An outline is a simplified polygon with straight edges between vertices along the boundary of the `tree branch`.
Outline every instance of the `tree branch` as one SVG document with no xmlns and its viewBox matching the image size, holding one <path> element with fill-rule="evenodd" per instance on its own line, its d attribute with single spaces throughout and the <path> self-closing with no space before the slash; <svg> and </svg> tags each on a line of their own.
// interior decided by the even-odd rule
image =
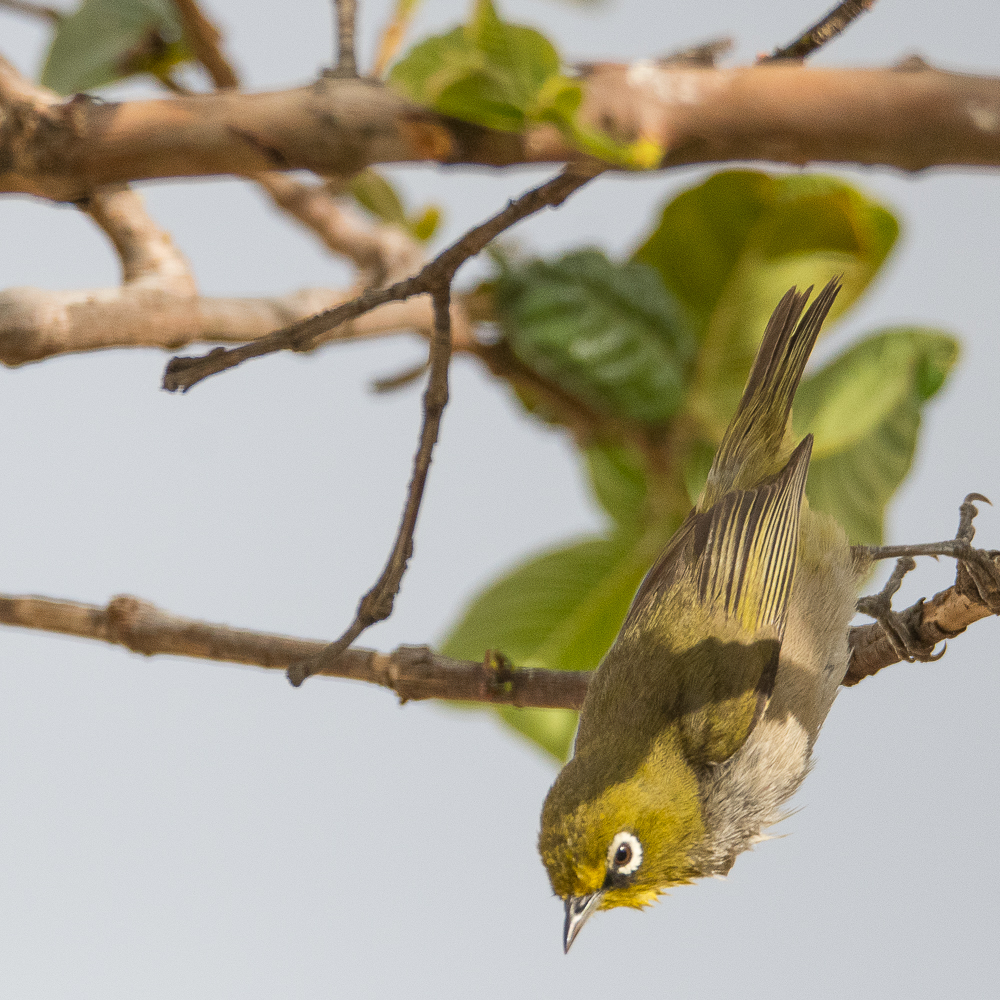
<svg viewBox="0 0 1000 1000">
<path fill-rule="evenodd" d="M 113 598 L 106 607 L 32 596 L 0 595 L 0 624 L 83 637 L 123 646 L 142 655 L 175 655 L 285 670 L 293 664 L 322 654 L 328 643 L 229 627 L 171 615 L 138 598 L 126 595 Z M 540 670 L 512 670 L 501 661 L 495 664 L 451 659 L 432 652 L 427 646 L 403 646 L 387 654 L 357 647 L 346 650 L 333 664 L 322 666 L 320 674 L 377 684 L 395 691 L 403 701 L 432 698 L 547 707 L 580 707 L 590 674 Z"/>
<path fill-rule="evenodd" d="M 283 670 L 321 655 L 328 643 L 265 633 L 171 615 L 138 598 L 126 595 L 113 598 L 106 607 L 34 596 L 0 595 L 0 624 L 75 636 L 120 645 L 147 656 L 174 655 Z M 592 674 L 585 672 L 510 668 L 501 657 L 487 656 L 484 662 L 456 660 L 435 653 L 425 646 L 402 646 L 389 654 L 352 646 L 317 671 L 320 675 L 353 679 L 390 688 L 404 701 L 434 698 L 532 707 L 580 709 Z M 992 615 L 986 605 L 957 585 L 935 595 L 929 602 L 920 601 L 902 613 L 913 621 L 921 639 L 930 644 L 958 635 L 974 622 Z M 851 666 L 842 684 L 849 687 L 900 660 L 876 624 L 850 629 Z"/>
<path fill-rule="evenodd" d="M 763 63 L 771 61 L 789 59 L 803 60 L 837 36 L 862 14 L 868 12 L 874 6 L 875 0 L 844 0 L 829 12 L 819 21 L 808 29 L 789 45 L 775 49 L 771 55 L 762 57 L 758 62 Z"/>
<path fill-rule="evenodd" d="M 427 161 L 504 166 L 520 163 L 561 162 L 580 157 L 551 125 L 539 125 L 522 134 L 499 132 L 456 121 L 415 105 L 378 81 L 326 78 L 309 87 L 270 93 L 223 92 L 126 103 L 99 103 L 80 97 L 51 106 L 11 102 L 0 110 L 0 192 L 19 192 L 57 200 L 78 200 L 99 185 L 127 180 L 226 174 L 251 177 L 269 170 L 309 169 L 320 175 L 347 177 L 372 164 Z M 666 150 L 660 166 L 754 160 L 801 165 L 812 162 L 882 165 L 912 171 L 934 166 L 1000 166 L 1000 80 L 942 72 L 931 68 L 856 70 L 814 69 L 785 62 L 733 69 L 665 66 L 643 61 L 628 66 L 604 64 L 592 68 L 585 78 L 581 121 L 625 141 L 643 136 Z"/>
<path fill-rule="evenodd" d="M 449 398 L 448 373 L 451 354 L 450 293 L 451 275 L 447 275 L 432 292 L 435 322 L 429 357 L 429 377 L 423 400 L 423 418 L 416 455 L 399 528 L 387 562 L 378 580 L 360 601 L 354 620 L 339 638 L 324 649 L 320 655 L 293 665 L 288 672 L 289 680 L 297 687 L 308 677 L 335 663 L 341 654 L 370 626 L 389 617 L 413 551 L 413 539 L 434 448 L 438 437 L 442 415 Z"/>
</svg>

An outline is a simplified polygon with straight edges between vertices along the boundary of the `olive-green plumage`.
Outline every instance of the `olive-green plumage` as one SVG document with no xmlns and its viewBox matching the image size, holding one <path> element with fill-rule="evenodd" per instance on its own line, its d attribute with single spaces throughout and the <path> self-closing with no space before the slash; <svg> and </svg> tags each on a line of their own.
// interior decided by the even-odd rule
<svg viewBox="0 0 1000 1000">
<path fill-rule="evenodd" d="M 781 818 L 781 808 L 808 772 L 812 746 L 848 666 L 847 631 L 865 569 L 853 556 L 845 535 L 831 518 L 811 512 L 803 494 L 813 438 L 795 444 L 790 428 L 791 402 L 821 325 L 840 287 L 834 279 L 801 316 L 810 292 L 788 291 L 770 319 L 739 406 L 716 455 L 702 496 L 641 584 L 618 637 L 595 674 L 583 707 L 573 755 L 547 796 L 542 812 L 539 848 L 555 892 L 566 901 L 565 949 L 592 911 L 623 905 L 641 907 L 653 901 L 664 888 L 703 876 L 726 874 L 737 855 L 761 837 L 761 829 Z"/>
</svg>

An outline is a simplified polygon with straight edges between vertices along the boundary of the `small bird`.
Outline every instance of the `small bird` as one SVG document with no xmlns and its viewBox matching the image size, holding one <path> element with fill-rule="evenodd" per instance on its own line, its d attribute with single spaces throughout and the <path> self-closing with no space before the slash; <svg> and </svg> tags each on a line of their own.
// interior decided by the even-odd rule
<svg viewBox="0 0 1000 1000">
<path fill-rule="evenodd" d="M 813 436 L 794 442 L 790 419 L 793 397 L 822 324 L 841 286 L 834 278 L 801 315 L 812 291 L 789 290 L 771 316 L 737 411 L 724 436 L 701 497 L 640 585 L 620 632 L 592 679 L 581 713 L 574 753 L 550 789 L 542 810 L 539 849 L 555 893 L 565 901 L 564 948 L 566 952 L 588 917 L 599 909 L 647 906 L 667 887 L 729 872 L 737 855 L 762 838 L 761 831 L 782 817 L 782 808 L 809 770 L 813 745 L 849 665 L 848 628 L 875 550 L 852 548 L 843 530 L 830 516 L 810 510 L 804 494 Z"/>
</svg>

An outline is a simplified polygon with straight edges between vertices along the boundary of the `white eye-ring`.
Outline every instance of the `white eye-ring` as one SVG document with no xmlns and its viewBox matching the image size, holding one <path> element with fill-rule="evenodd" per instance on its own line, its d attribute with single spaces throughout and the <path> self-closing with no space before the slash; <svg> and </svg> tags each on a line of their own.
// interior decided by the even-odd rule
<svg viewBox="0 0 1000 1000">
<path fill-rule="evenodd" d="M 615 835 L 608 849 L 608 865 L 618 875 L 630 875 L 638 869 L 642 862 L 643 854 L 642 847 L 637 837 L 627 831 L 621 831 Z"/>
</svg>

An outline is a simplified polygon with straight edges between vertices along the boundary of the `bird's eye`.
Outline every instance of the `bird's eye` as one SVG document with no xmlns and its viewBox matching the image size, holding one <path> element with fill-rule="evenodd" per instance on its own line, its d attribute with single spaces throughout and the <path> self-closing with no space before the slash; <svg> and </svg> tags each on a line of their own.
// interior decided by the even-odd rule
<svg viewBox="0 0 1000 1000">
<path fill-rule="evenodd" d="M 630 875 L 638 869 L 642 861 L 643 854 L 641 844 L 635 835 L 627 831 L 620 831 L 613 839 L 608 850 L 608 863 L 617 875 Z"/>
</svg>

